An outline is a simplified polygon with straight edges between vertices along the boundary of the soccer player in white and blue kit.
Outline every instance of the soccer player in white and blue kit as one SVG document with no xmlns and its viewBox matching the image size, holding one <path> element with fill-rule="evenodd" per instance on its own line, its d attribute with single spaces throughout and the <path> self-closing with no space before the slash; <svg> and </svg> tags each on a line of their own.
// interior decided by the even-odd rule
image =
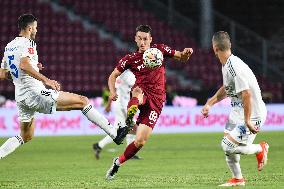
<svg viewBox="0 0 284 189">
<path fill-rule="evenodd" d="M 238 57 L 232 54 L 231 49 L 231 42 L 228 33 L 220 30 L 219 32 L 215 33 L 212 40 L 213 49 L 216 56 L 222 65 L 223 85 L 216 93 L 216 94 L 207 101 L 202 110 L 202 114 L 206 117 L 208 116 L 210 109 L 214 104 L 222 100 L 228 96 L 231 100 L 232 109 L 229 116 L 229 119 L 225 127 L 224 134 L 221 145 L 225 153 L 227 165 L 232 173 L 232 178 L 225 183 L 219 186 L 232 186 L 245 185 L 245 181 L 242 175 L 240 165 L 240 154 L 256 154 L 258 165 L 258 170 L 261 171 L 266 164 L 269 145 L 265 142 L 261 142 L 260 144 L 252 144 L 255 138 L 265 121 L 267 113 L 265 105 L 262 99 L 261 92 L 255 76 L 251 69 Z"/>
<path fill-rule="evenodd" d="M 20 30 L 19 36 L 12 40 L 5 48 L 4 57 L 1 64 L 0 74 L 0 78 L 4 79 L 11 75 L 15 88 L 15 98 L 19 112 L 20 127 L 21 131 L 19 135 L 9 138 L 0 148 L 0 159 L 11 153 L 21 145 L 31 140 L 34 134 L 35 125 L 34 116 L 36 112 L 47 114 L 51 114 L 56 111 L 81 110 L 84 115 L 92 122 L 104 130 L 117 144 L 121 143 L 122 138 L 119 138 L 122 131 L 127 129 L 121 128 L 117 129 L 111 126 L 107 119 L 96 110 L 89 103 L 88 98 L 77 94 L 60 91 L 60 85 L 57 81 L 49 79 L 39 72 L 38 63 L 38 57 L 35 40 L 37 29 L 37 18 L 30 14 L 24 14 L 18 18 L 18 26 Z"/>
<path fill-rule="evenodd" d="M 134 74 L 129 70 L 127 70 L 121 74 L 116 80 L 115 86 L 117 93 L 118 97 L 116 101 L 112 102 L 112 101 L 113 100 L 109 99 L 105 109 L 106 112 L 110 112 L 111 106 L 114 114 L 115 120 L 114 126 L 122 125 L 126 125 L 125 121 L 127 117 L 127 106 L 130 99 L 130 93 L 131 89 L 134 84 L 136 79 Z M 100 158 L 100 154 L 103 148 L 108 144 L 112 143 L 114 141 L 108 136 L 106 136 L 97 143 L 93 144 L 93 148 L 95 152 L 95 156 L 97 160 L 98 159 Z M 135 131 L 137 129 L 131 130 L 130 133 L 126 135 L 126 144 L 128 145 L 134 141 L 135 139 Z M 140 159 L 140 157 L 136 155 L 131 159 Z"/>
</svg>

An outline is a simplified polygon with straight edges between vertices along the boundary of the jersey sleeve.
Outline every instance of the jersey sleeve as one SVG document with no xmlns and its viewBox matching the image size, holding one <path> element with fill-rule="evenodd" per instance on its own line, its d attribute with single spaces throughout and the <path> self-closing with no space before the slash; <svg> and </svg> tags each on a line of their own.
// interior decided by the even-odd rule
<svg viewBox="0 0 284 189">
<path fill-rule="evenodd" d="M 118 70 L 118 71 L 122 73 L 123 72 L 129 68 L 129 62 L 128 55 L 126 55 L 126 56 L 119 60 L 119 61 L 116 67 Z"/>
<path fill-rule="evenodd" d="M 172 48 L 164 44 L 157 44 L 153 47 L 157 46 L 155 47 L 157 48 L 162 51 L 162 52 L 165 58 L 166 57 L 173 57 L 175 53 L 175 50 Z"/>
<path fill-rule="evenodd" d="M 236 70 L 236 74 L 234 78 L 235 83 L 235 87 L 236 93 L 239 93 L 245 90 L 249 89 L 249 79 L 245 73 L 244 71 L 240 70 Z"/>
</svg>

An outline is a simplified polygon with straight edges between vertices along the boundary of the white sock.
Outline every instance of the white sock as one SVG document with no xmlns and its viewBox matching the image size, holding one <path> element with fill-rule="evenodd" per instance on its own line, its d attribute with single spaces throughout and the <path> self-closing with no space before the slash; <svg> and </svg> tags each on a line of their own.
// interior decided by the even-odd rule
<svg viewBox="0 0 284 189">
<path fill-rule="evenodd" d="M 134 142 L 136 135 L 132 134 L 127 134 L 126 136 L 126 140 L 127 146 L 133 142 Z"/>
<path fill-rule="evenodd" d="M 94 109 L 92 105 L 89 104 L 83 108 L 82 112 L 90 121 L 98 126 L 106 132 L 110 137 L 114 139 L 116 136 L 117 132 L 116 130 L 109 122 L 104 116 L 95 109 Z"/>
<path fill-rule="evenodd" d="M 239 164 L 240 160 L 240 154 L 228 154 L 230 155 L 226 155 L 226 161 L 228 166 L 232 173 L 233 178 L 242 179 L 243 177 L 241 172 L 240 163 Z"/>
<path fill-rule="evenodd" d="M 0 159 L 1 159 L 5 157 L 9 154 L 11 153 L 17 148 L 21 145 L 25 143 L 24 142 L 21 136 L 19 135 L 12 137 L 7 140 L 0 148 Z"/>
<path fill-rule="evenodd" d="M 258 144 L 251 144 L 249 145 L 241 146 L 239 145 L 236 149 L 235 153 L 239 153 L 247 155 L 254 154 L 256 154 L 262 151 L 262 149 L 260 145 Z"/>
<path fill-rule="evenodd" d="M 107 135 L 108 136 L 106 136 L 101 140 L 100 140 L 98 144 L 100 148 L 103 148 L 108 144 L 112 143 L 113 141 L 111 137 Z"/>
</svg>

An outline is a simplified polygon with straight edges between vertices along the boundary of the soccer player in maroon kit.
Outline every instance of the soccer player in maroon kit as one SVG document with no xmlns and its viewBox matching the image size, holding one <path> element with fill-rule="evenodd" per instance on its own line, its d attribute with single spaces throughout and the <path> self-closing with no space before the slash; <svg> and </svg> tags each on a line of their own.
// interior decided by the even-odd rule
<svg viewBox="0 0 284 189">
<path fill-rule="evenodd" d="M 107 180 L 113 179 L 122 163 L 130 159 L 143 147 L 152 132 L 155 125 L 162 110 L 166 95 L 165 94 L 165 66 L 163 63 L 160 67 L 152 69 L 144 66 L 143 61 L 143 53 L 151 47 L 153 48 L 157 48 L 163 53 L 164 57 L 171 57 L 182 62 L 187 62 L 193 52 L 192 48 L 186 48 L 181 52 L 173 49 L 163 44 L 157 44 L 151 45 L 152 39 L 150 26 L 146 25 L 141 25 L 136 28 L 135 42 L 139 48 L 136 52 L 128 54 L 121 59 L 116 67 L 109 77 L 108 83 L 110 91 L 110 98 L 115 101 L 117 97 L 115 86 L 116 78 L 123 72 L 129 68 L 134 74 L 136 78 L 136 82 L 132 88 L 131 97 L 128 106 L 126 123 L 129 128 L 132 128 L 134 124 L 132 120 L 139 108 L 140 112 L 136 123 L 138 126 L 135 141 L 127 146 L 127 147 L 122 155 L 114 159 L 112 166 L 108 171 L 106 177 Z"/>
</svg>

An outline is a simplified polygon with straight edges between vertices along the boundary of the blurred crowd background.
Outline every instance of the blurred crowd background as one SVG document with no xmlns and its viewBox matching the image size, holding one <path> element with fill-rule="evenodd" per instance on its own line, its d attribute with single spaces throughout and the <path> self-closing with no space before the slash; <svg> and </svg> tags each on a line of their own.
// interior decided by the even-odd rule
<svg viewBox="0 0 284 189">
<path fill-rule="evenodd" d="M 265 101 L 271 103 L 283 103 L 284 81 L 284 1 L 278 0 L 249 0 L 245 1 L 233 0 L 142 0 L 15 0 L 0 0 L 0 8 L 0 36 L 1 40 L 0 47 L 0 53 L 2 57 L 5 45 L 18 35 L 17 18 L 24 13 L 32 13 L 39 19 L 38 23 L 37 46 L 40 62 L 45 66 L 43 73 L 53 79 L 57 80 L 62 84 L 63 90 L 80 93 L 90 97 L 102 96 L 103 90 L 107 85 L 107 79 L 119 59 L 125 54 L 136 50 L 134 41 L 135 29 L 138 24 L 149 24 L 153 30 L 153 43 L 163 43 L 181 51 L 185 46 L 194 48 L 194 54 L 187 64 L 167 60 L 167 104 L 171 105 L 184 98 L 187 102 L 192 100 L 197 104 L 203 104 L 222 84 L 221 66 L 217 60 L 211 48 L 211 37 L 215 31 L 225 30 L 231 35 L 233 47 L 233 53 L 239 56 L 250 66 L 257 76 Z M 14 99 L 14 87 L 11 81 L 0 81 L 0 105 L 8 99 Z"/>
</svg>

